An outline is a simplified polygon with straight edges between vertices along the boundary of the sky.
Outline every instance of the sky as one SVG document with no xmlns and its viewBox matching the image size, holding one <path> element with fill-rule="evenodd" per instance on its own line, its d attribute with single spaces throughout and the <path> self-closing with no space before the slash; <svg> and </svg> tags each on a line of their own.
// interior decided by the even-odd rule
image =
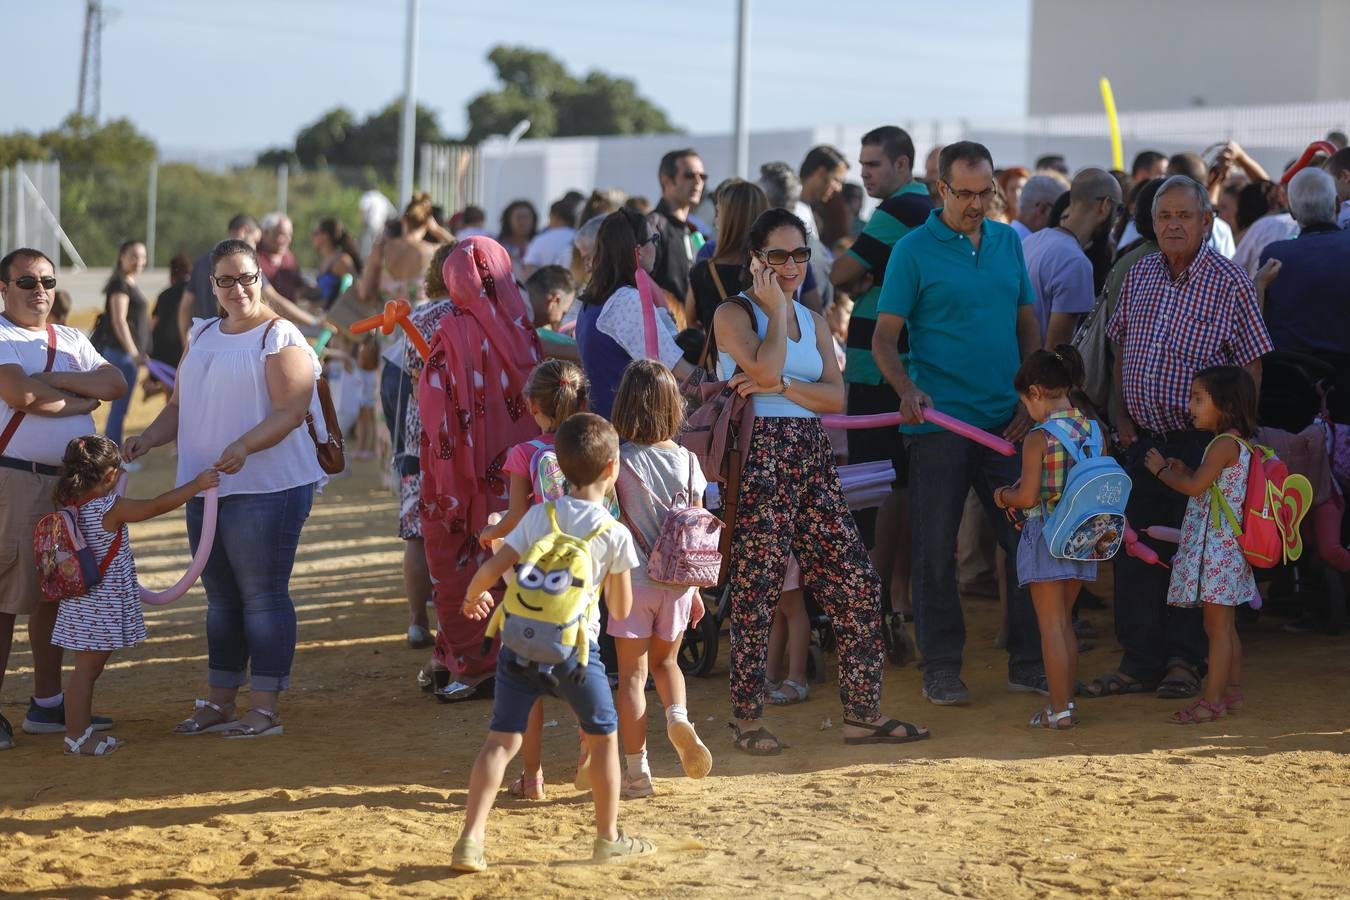
<svg viewBox="0 0 1350 900">
<path fill-rule="evenodd" d="M 383 107 L 402 93 L 406 0 L 108 0 L 102 50 L 102 119 L 128 117 L 171 158 L 239 154 L 292 143 L 296 132 L 338 104 L 363 115 Z M 752 131 L 841 124 L 869 125 L 938 117 L 1016 117 L 1026 113 L 1029 0 L 953 0 L 919 3 L 902 0 L 752 0 L 749 121 Z M 453 0 L 422 0 L 417 100 L 437 112 L 443 133 L 457 137 L 465 132 L 467 101 L 496 84 L 485 54 L 500 42 L 546 50 L 579 77 L 594 69 L 635 80 L 641 94 L 662 107 L 677 126 L 693 134 L 728 133 L 734 110 L 735 0 L 503 0 L 475 5 Z M 76 107 L 84 0 L 0 0 L 0 17 L 8 37 L 0 54 L 0 133 L 53 128 Z"/>
</svg>

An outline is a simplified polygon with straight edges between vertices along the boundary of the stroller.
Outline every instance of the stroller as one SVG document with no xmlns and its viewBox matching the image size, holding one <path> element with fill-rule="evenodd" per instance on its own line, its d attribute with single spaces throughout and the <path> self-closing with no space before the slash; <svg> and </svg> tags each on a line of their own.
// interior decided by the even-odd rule
<svg viewBox="0 0 1350 900">
<path fill-rule="evenodd" d="M 729 585 L 723 584 L 702 591 L 706 612 L 699 625 L 687 628 L 678 657 L 680 668 L 688 676 L 706 677 L 711 674 L 716 663 L 721 638 L 729 613 Z M 890 492 L 896 474 L 889 460 L 840 466 L 838 470 L 845 495 L 851 509 L 857 510 L 878 506 Z M 836 641 L 829 619 L 814 601 L 808 588 L 805 593 L 811 636 L 807 670 L 809 678 L 814 684 L 824 680 L 824 654 L 835 651 Z M 899 665 L 906 647 L 893 650 L 892 645 L 898 640 L 908 640 L 907 633 L 897 638 L 892 621 L 884 622 L 883 633 L 888 656 Z"/>
</svg>

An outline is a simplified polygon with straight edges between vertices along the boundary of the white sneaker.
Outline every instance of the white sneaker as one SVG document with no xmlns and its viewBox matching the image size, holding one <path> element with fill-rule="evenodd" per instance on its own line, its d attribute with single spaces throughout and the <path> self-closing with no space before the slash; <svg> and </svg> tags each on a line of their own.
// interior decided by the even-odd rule
<svg viewBox="0 0 1350 900">
<path fill-rule="evenodd" d="M 651 796 L 654 792 L 651 775 L 645 772 L 641 772 L 634 776 L 624 776 L 621 785 L 621 799 L 637 799 Z"/>
</svg>

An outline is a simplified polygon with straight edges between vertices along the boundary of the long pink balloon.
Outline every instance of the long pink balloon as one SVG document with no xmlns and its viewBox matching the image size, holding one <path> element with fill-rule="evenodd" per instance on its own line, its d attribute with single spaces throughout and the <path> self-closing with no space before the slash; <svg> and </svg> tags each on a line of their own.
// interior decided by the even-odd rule
<svg viewBox="0 0 1350 900">
<path fill-rule="evenodd" d="M 209 488 L 205 493 L 202 529 L 197 550 L 186 573 L 172 586 L 164 591 L 154 592 L 140 585 L 140 598 L 143 603 L 149 605 L 166 605 L 178 599 L 190 589 L 202 573 L 212 550 L 218 510 L 218 496 L 216 488 Z M 127 477 L 124 471 L 115 490 L 120 495 L 125 492 Z"/>
<path fill-rule="evenodd" d="M 1014 445 L 1006 440 L 960 420 L 930 408 L 924 408 L 923 413 L 926 421 L 976 442 L 1005 456 L 1013 456 L 1016 452 Z M 904 420 L 900 412 L 852 416 L 838 414 L 824 415 L 820 417 L 821 424 L 828 428 L 853 429 L 898 426 Z"/>
<path fill-rule="evenodd" d="M 1140 542 L 1138 533 L 1131 527 L 1127 525 L 1125 531 L 1125 538 L 1126 550 L 1128 554 L 1150 565 L 1157 565 L 1168 568 L 1166 564 L 1161 561 L 1156 552 L 1150 547 Z"/>
<path fill-rule="evenodd" d="M 1144 533 L 1156 540 L 1174 543 L 1179 543 L 1181 534 L 1180 529 L 1164 526 L 1149 526 L 1143 529 Z"/>
</svg>

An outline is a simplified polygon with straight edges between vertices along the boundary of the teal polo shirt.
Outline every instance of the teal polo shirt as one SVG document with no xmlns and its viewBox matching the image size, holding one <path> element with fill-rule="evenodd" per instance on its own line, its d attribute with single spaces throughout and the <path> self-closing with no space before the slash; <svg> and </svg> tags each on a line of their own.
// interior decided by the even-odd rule
<svg viewBox="0 0 1350 900">
<path fill-rule="evenodd" d="M 940 208 L 932 211 L 923 225 L 899 241 L 890 254 L 877 310 L 905 318 L 909 336 L 908 374 L 917 386 L 931 397 L 935 408 L 978 427 L 993 428 L 1010 420 L 1019 399 L 1012 385 L 1021 360 L 1016 328 L 1019 307 L 1036 302 L 1018 236 L 1009 225 L 984 220 L 978 253 L 967 238 L 943 224 Z M 905 434 L 937 431 L 937 425 L 901 426 Z"/>
</svg>

